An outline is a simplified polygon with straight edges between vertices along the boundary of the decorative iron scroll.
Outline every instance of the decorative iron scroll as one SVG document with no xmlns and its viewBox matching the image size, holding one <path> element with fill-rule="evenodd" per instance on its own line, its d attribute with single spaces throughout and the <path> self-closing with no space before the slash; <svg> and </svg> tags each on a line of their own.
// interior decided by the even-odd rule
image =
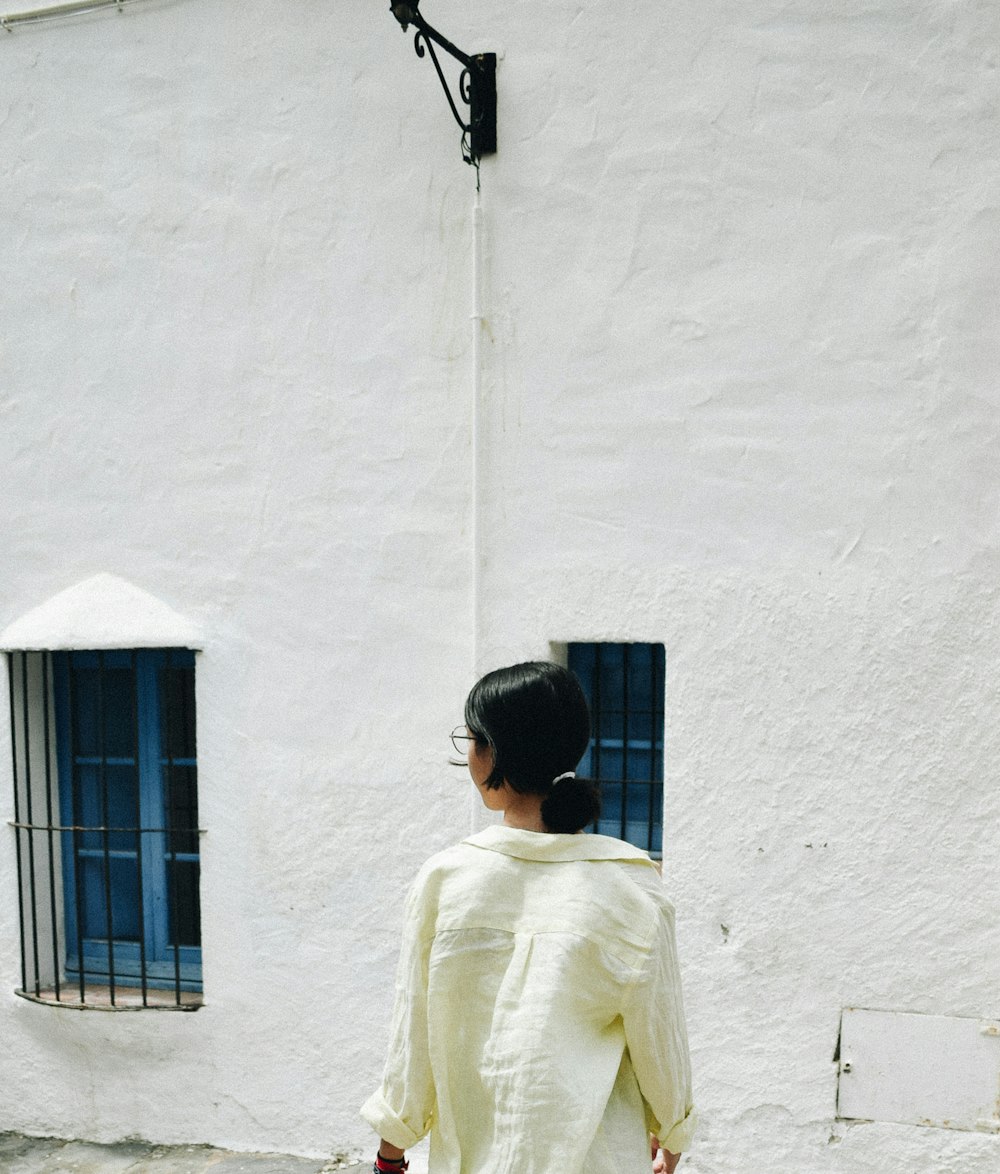
<svg viewBox="0 0 1000 1174">
<path fill-rule="evenodd" d="M 419 0 L 400 2 L 390 1 L 390 10 L 405 32 L 411 23 L 417 28 L 413 44 L 417 55 L 422 58 L 429 53 L 452 112 L 462 132 L 462 152 L 464 161 L 477 167 L 482 155 L 496 153 L 496 53 L 469 55 L 461 51 L 425 21 L 419 10 Z M 459 100 L 469 108 L 468 120 L 463 119 L 434 48 L 435 44 L 464 65 L 458 84 Z"/>
</svg>

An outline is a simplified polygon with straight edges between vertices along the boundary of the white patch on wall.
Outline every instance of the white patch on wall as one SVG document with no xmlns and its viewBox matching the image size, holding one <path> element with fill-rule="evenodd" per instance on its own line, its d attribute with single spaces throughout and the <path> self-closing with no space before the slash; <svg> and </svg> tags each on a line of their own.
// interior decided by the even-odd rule
<svg viewBox="0 0 1000 1174">
<path fill-rule="evenodd" d="M 1000 1021 L 854 1009 L 844 1009 L 841 1022 L 838 1116 L 843 1119 L 860 1119 L 962 1130 L 1000 1132 Z"/>
<path fill-rule="evenodd" d="M 0 650 L 28 651 L 33 650 L 93 649 L 181 647 L 197 650 L 203 648 L 203 635 L 197 626 L 159 599 L 116 575 L 99 574 L 61 592 L 12 623 L 0 635 Z"/>
</svg>

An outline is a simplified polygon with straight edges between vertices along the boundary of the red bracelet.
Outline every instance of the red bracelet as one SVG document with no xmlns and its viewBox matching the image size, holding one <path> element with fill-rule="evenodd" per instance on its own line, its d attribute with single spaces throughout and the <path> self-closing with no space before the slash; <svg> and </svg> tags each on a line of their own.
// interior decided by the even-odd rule
<svg viewBox="0 0 1000 1174">
<path fill-rule="evenodd" d="M 389 1159 L 377 1152 L 373 1168 L 373 1174 L 400 1174 L 408 1169 L 409 1163 L 404 1157 L 399 1159 Z"/>
</svg>

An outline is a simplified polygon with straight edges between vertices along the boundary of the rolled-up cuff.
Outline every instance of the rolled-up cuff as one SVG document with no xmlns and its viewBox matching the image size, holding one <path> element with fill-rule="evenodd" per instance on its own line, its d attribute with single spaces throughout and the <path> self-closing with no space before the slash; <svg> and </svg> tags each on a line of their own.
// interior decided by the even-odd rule
<svg viewBox="0 0 1000 1174">
<path fill-rule="evenodd" d="M 681 1153 L 689 1148 L 697 1125 L 697 1112 L 692 1108 L 683 1120 L 673 1125 L 665 1136 L 661 1133 L 657 1134 L 662 1148 L 672 1153 Z"/>
<path fill-rule="evenodd" d="M 418 1134 L 392 1110 L 379 1090 L 370 1097 L 361 1108 L 360 1115 L 368 1122 L 379 1137 L 400 1149 L 409 1149 L 424 1137 L 431 1126 L 427 1123 Z"/>
</svg>

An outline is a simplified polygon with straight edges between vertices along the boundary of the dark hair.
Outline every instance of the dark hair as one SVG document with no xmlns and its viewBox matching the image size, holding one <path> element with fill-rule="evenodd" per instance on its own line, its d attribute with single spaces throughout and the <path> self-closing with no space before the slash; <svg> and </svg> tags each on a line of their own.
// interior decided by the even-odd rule
<svg viewBox="0 0 1000 1174">
<path fill-rule="evenodd" d="M 506 781 L 515 792 L 542 795 L 541 817 L 550 832 L 577 832 L 598 817 L 600 808 L 598 786 L 589 780 L 574 778 L 555 780 L 565 772 L 572 772 L 586 750 L 590 737 L 590 718 L 585 696 L 576 677 L 565 668 L 549 662 L 527 662 L 489 672 L 472 689 L 465 704 L 465 723 L 469 733 L 493 750 L 494 766 L 484 785 L 496 790 Z"/>
</svg>

